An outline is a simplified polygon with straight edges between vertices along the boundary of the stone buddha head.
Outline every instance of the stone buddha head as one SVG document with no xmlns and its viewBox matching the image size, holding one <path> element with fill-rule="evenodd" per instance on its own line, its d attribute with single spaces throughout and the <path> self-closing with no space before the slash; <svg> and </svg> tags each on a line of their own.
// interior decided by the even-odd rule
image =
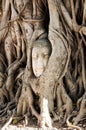
<svg viewBox="0 0 86 130">
<path fill-rule="evenodd" d="M 43 72 L 44 72 L 48 62 L 49 58 L 51 54 L 52 49 L 51 48 L 51 44 L 48 39 L 38 39 L 40 40 L 36 40 L 33 45 L 32 52 L 32 66 L 34 75 L 37 77 L 41 76 Z"/>
</svg>

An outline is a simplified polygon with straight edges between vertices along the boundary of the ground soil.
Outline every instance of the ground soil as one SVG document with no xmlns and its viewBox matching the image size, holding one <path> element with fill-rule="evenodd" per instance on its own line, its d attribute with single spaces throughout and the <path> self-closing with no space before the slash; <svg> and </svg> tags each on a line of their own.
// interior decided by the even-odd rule
<svg viewBox="0 0 86 130">
<path fill-rule="evenodd" d="M 31 118 L 33 117 L 29 118 L 29 122 L 28 120 L 29 123 L 26 127 L 25 124 L 25 120 L 21 120 L 19 123 L 15 124 L 11 123 L 10 125 L 6 127 L 7 128 L 3 130 L 77 130 L 79 129 L 68 127 L 67 127 L 66 123 L 61 122 L 63 121 L 57 122 L 57 121 L 53 123 L 53 128 L 52 129 L 48 128 L 44 129 L 38 127 L 40 126 L 38 126 L 36 118 L 35 117 Z M 81 129 L 79 130 L 86 130 L 86 120 L 82 121 L 84 122 L 80 122 L 78 126 L 80 126 Z M 5 124 L 1 125 L 0 130 L 1 130 L 1 129 L 4 125 Z"/>
</svg>

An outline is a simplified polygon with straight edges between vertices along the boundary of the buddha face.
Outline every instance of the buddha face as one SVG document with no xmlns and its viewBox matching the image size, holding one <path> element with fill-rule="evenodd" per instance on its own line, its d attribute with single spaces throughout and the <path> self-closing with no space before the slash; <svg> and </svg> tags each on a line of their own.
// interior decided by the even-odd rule
<svg viewBox="0 0 86 130">
<path fill-rule="evenodd" d="M 37 77 L 41 76 L 45 69 L 47 65 L 49 59 L 50 53 L 51 50 L 49 46 L 47 46 L 51 43 L 43 42 L 45 43 L 41 42 L 43 43 L 40 42 L 35 44 L 34 45 L 34 46 L 32 50 L 32 66 L 34 75 Z"/>
</svg>

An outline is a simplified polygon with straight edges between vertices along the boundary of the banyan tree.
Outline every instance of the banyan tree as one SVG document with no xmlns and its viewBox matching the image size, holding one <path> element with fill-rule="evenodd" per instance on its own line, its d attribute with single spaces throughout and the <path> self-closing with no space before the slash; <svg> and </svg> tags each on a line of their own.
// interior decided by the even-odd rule
<svg viewBox="0 0 86 130">
<path fill-rule="evenodd" d="M 54 121 L 60 122 L 63 121 L 65 125 L 78 129 L 81 128 L 77 125 L 86 118 L 86 57 L 86 0 L 0 0 L 0 122 L 9 124 L 16 121 L 16 123 L 23 119 L 27 120 L 26 121 L 25 125 L 29 124 L 28 120 L 30 116 L 34 116 L 37 120 L 37 124 L 39 127 L 52 129 Z M 5 124 L 4 129 L 7 128 Z"/>
</svg>

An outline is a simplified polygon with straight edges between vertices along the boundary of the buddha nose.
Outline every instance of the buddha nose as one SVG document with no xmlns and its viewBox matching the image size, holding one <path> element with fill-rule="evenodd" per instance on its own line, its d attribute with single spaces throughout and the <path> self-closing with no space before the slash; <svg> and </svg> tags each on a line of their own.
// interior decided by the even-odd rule
<svg viewBox="0 0 86 130">
<path fill-rule="evenodd" d="M 37 65 L 38 63 L 38 68 L 41 69 L 43 69 L 43 58 L 41 57 L 38 58 L 38 62 Z"/>
</svg>

